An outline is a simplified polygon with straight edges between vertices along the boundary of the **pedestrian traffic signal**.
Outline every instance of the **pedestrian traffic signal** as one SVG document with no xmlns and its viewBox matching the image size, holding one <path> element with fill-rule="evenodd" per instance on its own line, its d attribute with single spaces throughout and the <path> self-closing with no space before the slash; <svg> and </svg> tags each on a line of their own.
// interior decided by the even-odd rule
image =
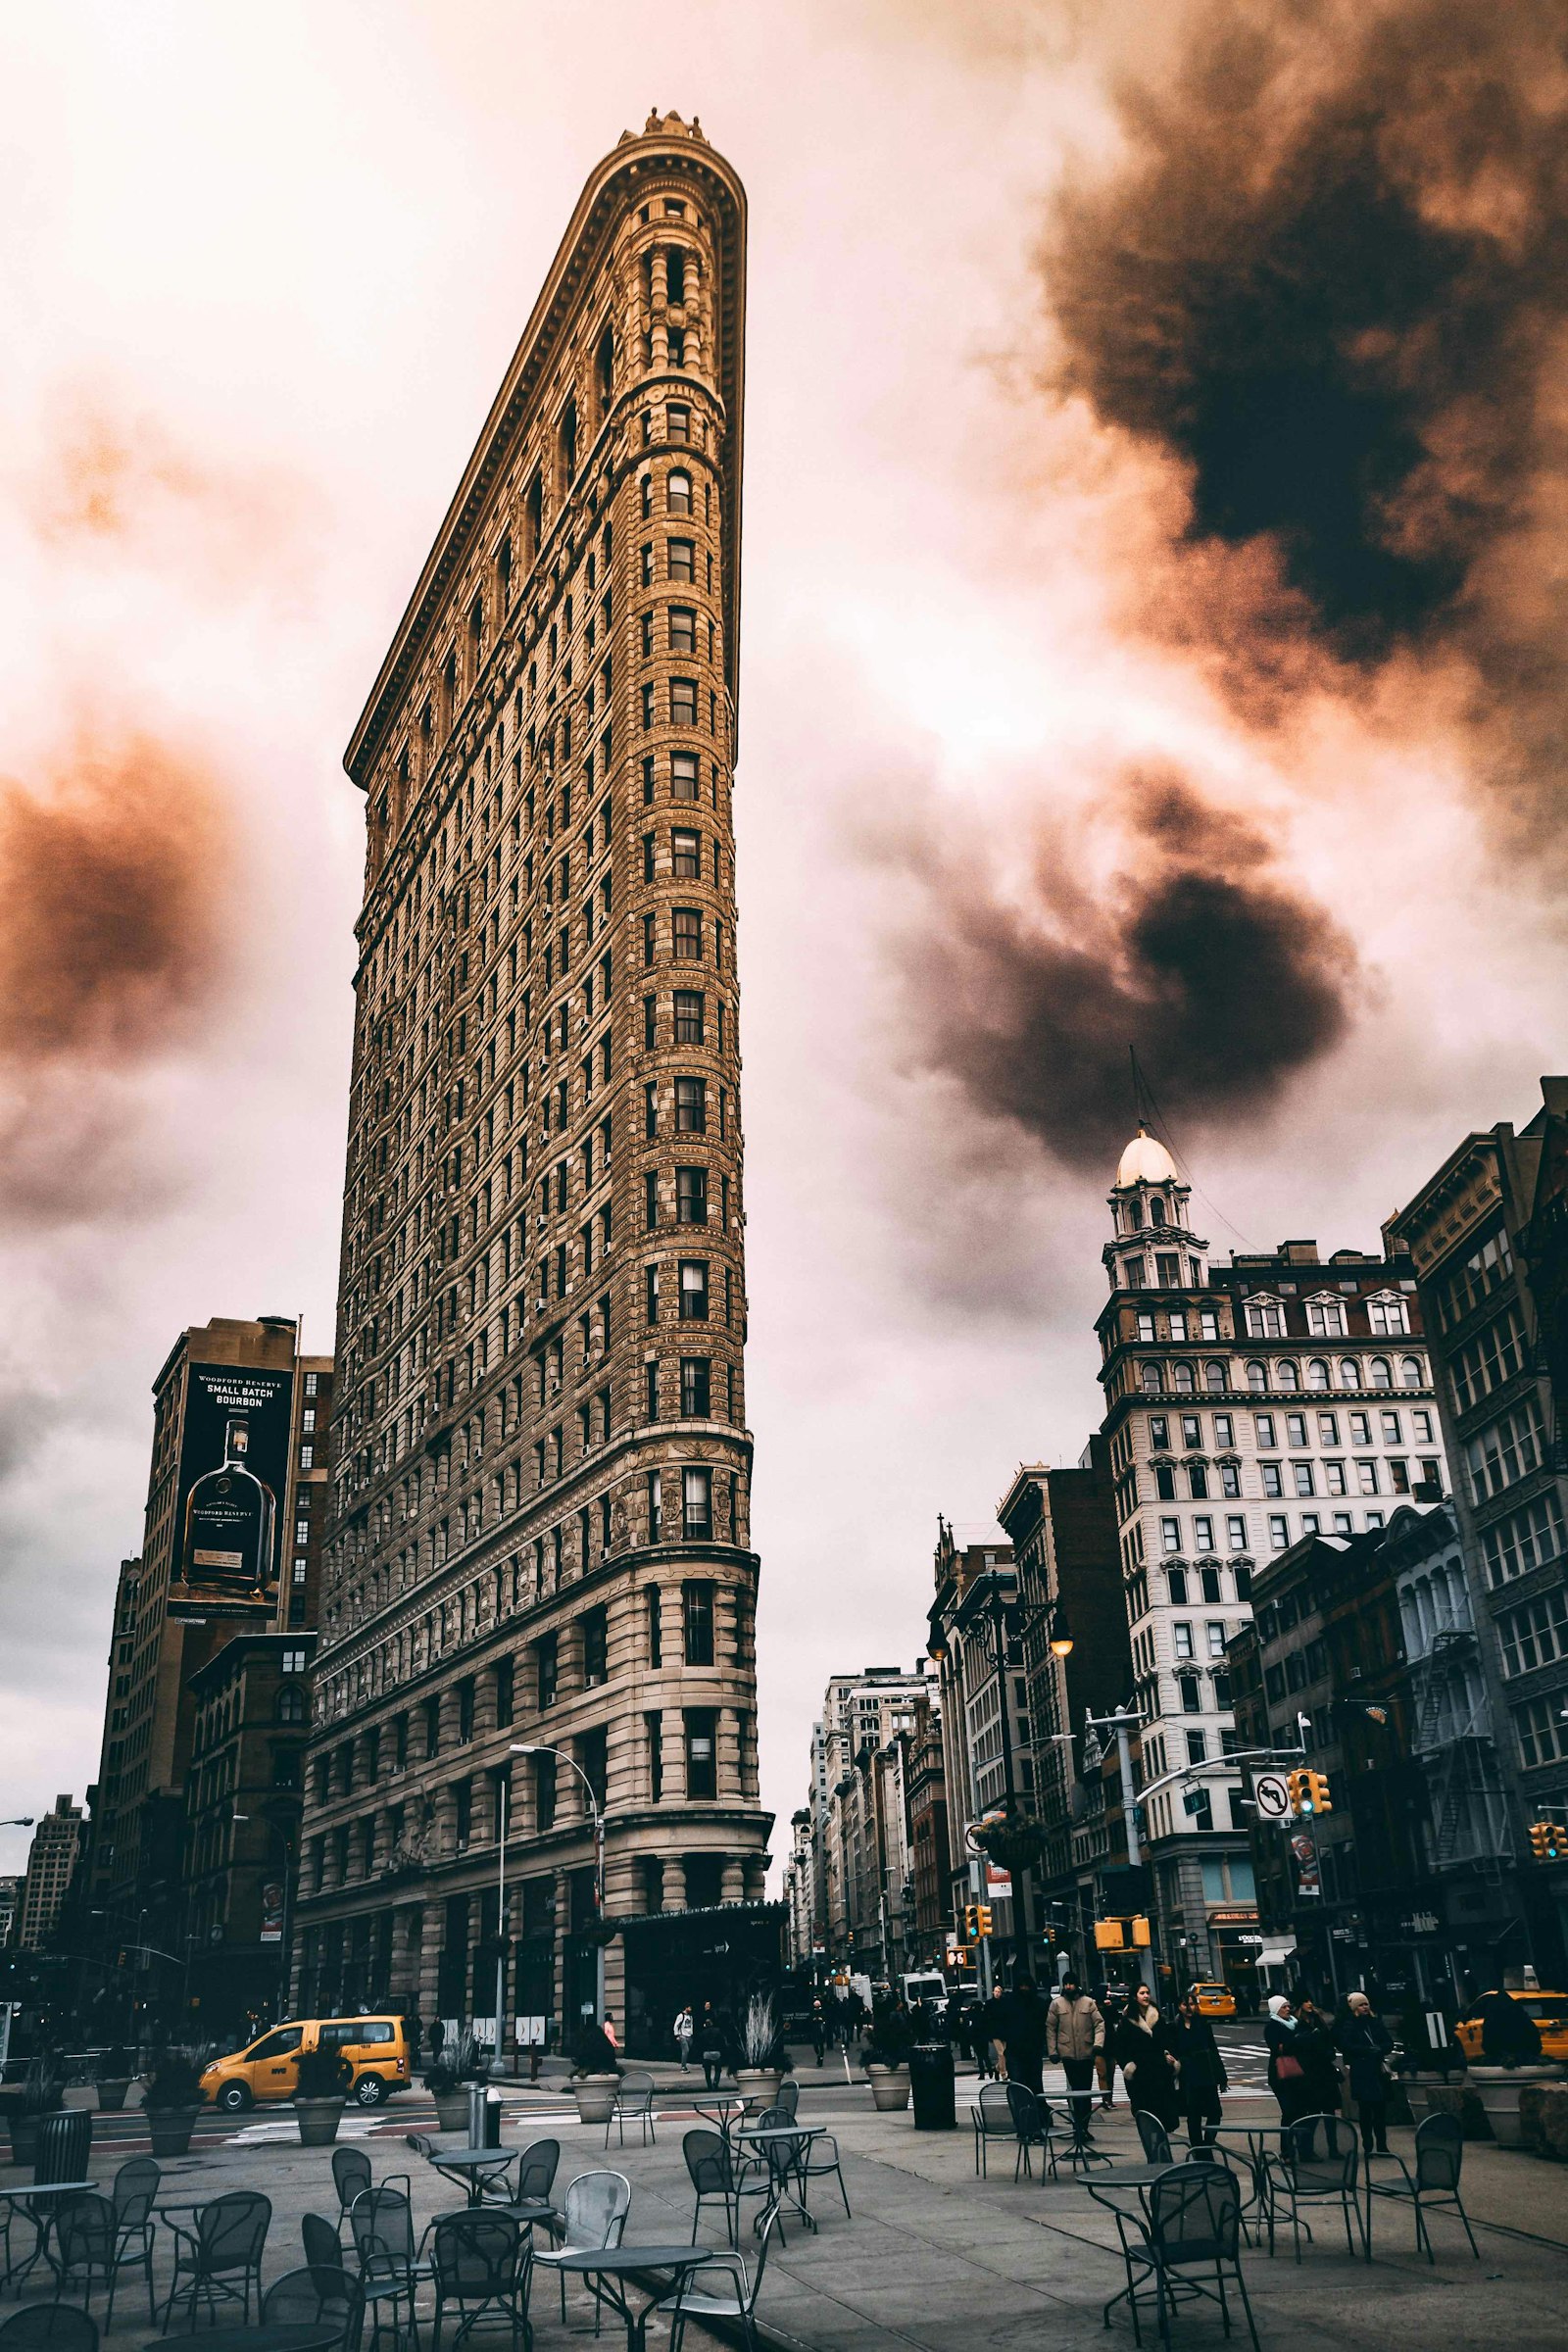
<svg viewBox="0 0 1568 2352">
<path fill-rule="evenodd" d="M 1151 1934 L 1150 1923 L 1146 1915 L 1134 1915 L 1130 1922 L 1131 1934 L 1130 1941 L 1134 1947 L 1147 1948 L 1151 1945 Z"/>
<path fill-rule="evenodd" d="M 975 1905 L 976 1919 L 976 1936 L 981 1938 L 990 1937 L 993 1932 L 992 1909 L 989 1904 L 982 1903 Z"/>
<path fill-rule="evenodd" d="M 1107 1919 L 1095 1922 L 1094 1935 L 1097 1949 L 1109 1950 L 1118 1950 L 1124 1947 L 1125 1940 L 1122 1922 L 1118 1919 Z"/>
<path fill-rule="evenodd" d="M 1561 1826 L 1549 1821 L 1537 1821 L 1530 1828 L 1530 1841 L 1534 1855 L 1539 1860 L 1551 1862 L 1568 1856 L 1568 1838 Z"/>
</svg>

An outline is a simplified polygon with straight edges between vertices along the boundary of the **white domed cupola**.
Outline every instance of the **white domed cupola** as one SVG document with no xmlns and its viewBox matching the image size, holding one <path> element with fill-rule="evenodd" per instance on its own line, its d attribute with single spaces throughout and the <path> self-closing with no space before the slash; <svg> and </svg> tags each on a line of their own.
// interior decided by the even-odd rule
<svg viewBox="0 0 1568 2352">
<path fill-rule="evenodd" d="M 1121 1154 L 1108 1200 L 1113 1213 L 1115 1237 L 1103 1253 L 1113 1289 L 1193 1289 L 1206 1284 L 1206 1244 L 1192 1234 L 1189 1217 L 1191 1186 L 1183 1182 L 1166 1147 L 1142 1124 Z"/>
</svg>

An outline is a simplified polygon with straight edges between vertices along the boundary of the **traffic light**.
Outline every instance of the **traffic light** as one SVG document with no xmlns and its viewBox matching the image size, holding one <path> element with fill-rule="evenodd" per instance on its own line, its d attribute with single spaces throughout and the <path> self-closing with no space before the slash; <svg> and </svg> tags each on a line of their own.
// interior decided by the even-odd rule
<svg viewBox="0 0 1568 2352">
<path fill-rule="evenodd" d="M 963 1934 L 965 1941 L 971 1942 L 976 1939 L 978 1932 L 978 1904 L 970 1903 L 965 1906 L 963 1918 Z"/>
<path fill-rule="evenodd" d="M 1568 1854 L 1568 1838 L 1560 1825 L 1547 1821 L 1537 1821 L 1530 1828 L 1530 1839 L 1533 1852 L 1538 1860 L 1549 1862 L 1561 1859 Z"/>
<path fill-rule="evenodd" d="M 1095 1922 L 1094 1934 L 1096 1948 L 1103 1950 L 1118 1950 L 1124 1947 L 1125 1940 L 1122 1922 L 1118 1919 L 1106 1919 Z"/>
<path fill-rule="evenodd" d="M 1325 1775 L 1315 1770 L 1309 1770 L 1302 1777 L 1306 1785 L 1306 1798 L 1300 1810 L 1310 1813 L 1326 1814 L 1332 1811 L 1332 1799 L 1328 1781 Z"/>
<path fill-rule="evenodd" d="M 1304 1770 L 1298 1769 L 1290 1772 L 1287 1783 L 1291 1806 L 1298 1814 L 1309 1814 L 1313 1809 L 1311 1790 L 1312 1774 Z"/>
<path fill-rule="evenodd" d="M 1132 1946 L 1140 1948 L 1148 1948 L 1151 1943 L 1151 1934 L 1150 1923 L 1146 1915 L 1134 1915 L 1130 1922 Z"/>
<path fill-rule="evenodd" d="M 986 1903 L 980 1903 L 974 1906 L 976 1917 L 976 1936 L 981 1938 L 990 1937 L 993 1932 L 991 1906 Z"/>
</svg>

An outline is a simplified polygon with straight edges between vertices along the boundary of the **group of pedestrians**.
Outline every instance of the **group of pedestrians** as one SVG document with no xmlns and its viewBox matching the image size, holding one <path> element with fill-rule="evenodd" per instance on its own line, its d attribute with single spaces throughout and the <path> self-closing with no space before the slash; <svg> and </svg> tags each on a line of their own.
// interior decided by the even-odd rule
<svg viewBox="0 0 1568 2352">
<path fill-rule="evenodd" d="M 1393 2036 L 1363 1992 L 1348 1993 L 1341 2017 L 1332 2019 L 1305 1995 L 1294 2002 L 1282 1993 L 1270 1996 L 1263 2037 L 1269 2053 L 1268 2080 L 1299 2158 L 1313 2157 L 1319 2117 L 1323 2120 L 1327 2155 L 1339 2154 L 1339 2118 L 1345 2086 L 1355 2105 L 1363 2150 L 1387 2153 L 1388 2113 L 1392 2080 Z M 1347 2075 L 1342 2084 L 1341 2060 Z"/>
</svg>

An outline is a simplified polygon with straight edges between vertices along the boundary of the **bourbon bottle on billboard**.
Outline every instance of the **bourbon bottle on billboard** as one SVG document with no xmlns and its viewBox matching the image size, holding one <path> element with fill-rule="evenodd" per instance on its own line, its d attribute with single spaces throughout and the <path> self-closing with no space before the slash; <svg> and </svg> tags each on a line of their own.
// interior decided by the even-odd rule
<svg viewBox="0 0 1568 2352">
<path fill-rule="evenodd" d="M 185 1583 L 234 1597 L 264 1598 L 273 1579 L 275 1503 L 270 1488 L 248 1466 L 249 1429 L 247 1418 L 236 1414 L 226 1420 L 223 1462 L 193 1482 L 186 1504 L 183 1555 Z"/>
</svg>

